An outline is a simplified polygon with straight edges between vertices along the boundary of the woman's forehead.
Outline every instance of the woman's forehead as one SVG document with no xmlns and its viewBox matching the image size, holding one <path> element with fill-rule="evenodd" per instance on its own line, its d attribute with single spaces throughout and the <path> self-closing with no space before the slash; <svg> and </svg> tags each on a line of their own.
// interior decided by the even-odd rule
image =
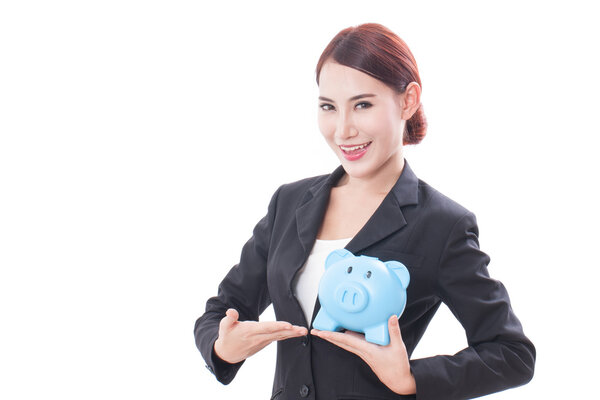
<svg viewBox="0 0 600 400">
<path fill-rule="evenodd" d="M 323 65 L 320 73 L 319 84 L 319 95 L 325 97 L 336 100 L 346 100 L 355 95 L 368 93 L 378 95 L 387 95 L 391 90 L 382 82 L 359 70 L 333 62 L 328 62 Z"/>
</svg>

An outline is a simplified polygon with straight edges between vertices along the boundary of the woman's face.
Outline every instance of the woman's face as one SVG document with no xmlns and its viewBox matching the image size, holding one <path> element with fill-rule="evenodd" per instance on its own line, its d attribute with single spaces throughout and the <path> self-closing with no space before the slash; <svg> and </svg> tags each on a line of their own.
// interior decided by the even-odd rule
<svg viewBox="0 0 600 400">
<path fill-rule="evenodd" d="M 328 60 L 323 66 L 320 73 L 318 122 L 320 130 L 329 145 L 338 157 L 348 175 L 362 179 L 376 176 L 383 169 L 396 167 L 402 163 L 402 141 L 404 128 L 406 121 L 402 119 L 403 96 L 396 93 L 382 82 L 360 71 Z"/>
</svg>

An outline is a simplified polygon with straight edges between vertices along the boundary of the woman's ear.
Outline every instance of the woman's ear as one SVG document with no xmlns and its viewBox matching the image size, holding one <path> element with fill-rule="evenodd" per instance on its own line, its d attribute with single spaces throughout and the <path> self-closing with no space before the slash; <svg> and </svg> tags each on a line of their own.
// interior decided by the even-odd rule
<svg viewBox="0 0 600 400">
<path fill-rule="evenodd" d="M 403 96 L 402 97 L 400 105 L 401 107 L 401 117 L 404 121 L 410 119 L 420 106 L 420 102 L 421 88 L 417 82 L 411 82 L 407 87 L 404 93 L 399 96 Z"/>
</svg>

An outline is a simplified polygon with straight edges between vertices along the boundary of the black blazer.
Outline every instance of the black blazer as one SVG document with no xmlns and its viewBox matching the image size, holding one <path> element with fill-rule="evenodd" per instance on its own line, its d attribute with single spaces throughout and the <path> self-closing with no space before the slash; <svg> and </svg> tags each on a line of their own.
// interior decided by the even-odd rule
<svg viewBox="0 0 600 400">
<path fill-rule="evenodd" d="M 354 254 L 378 257 L 382 261 L 399 260 L 410 270 L 411 282 L 407 291 L 407 305 L 399 321 L 404 342 L 410 356 L 441 303 L 445 303 L 464 327 L 469 346 L 455 355 L 442 355 L 409 361 L 416 381 L 417 399 L 463 399 L 476 397 L 527 383 L 533 376 L 536 349 L 524 334 L 520 322 L 512 311 L 508 294 L 501 282 L 490 278 L 487 268 L 490 257 L 479 249 L 478 228 L 474 214 L 417 178 L 406 161 L 401 176 L 365 225 L 345 247 Z M 237 309 L 241 320 L 256 320 L 271 302 L 277 319 L 308 327 L 301 307 L 292 292 L 292 280 L 308 257 L 323 219 L 331 189 L 345 172 L 341 165 L 330 174 L 308 178 L 280 186 L 271 198 L 267 213 L 254 228 L 253 235 L 243 247 L 240 260 L 229 272 L 219 286 L 218 295 L 207 300 L 205 313 L 196 321 L 194 332 L 197 345 L 209 369 L 223 385 L 230 383 L 243 363 L 227 364 L 212 353 L 220 321 L 229 307 Z M 395 399 L 416 397 L 397 395 L 383 385 L 365 362 L 355 355 L 310 334 L 306 337 L 277 341 L 277 359 L 272 398 L 277 400 L 302 398 L 322 400 L 343 399 Z M 320 306 L 317 298 L 313 319 Z"/>
</svg>

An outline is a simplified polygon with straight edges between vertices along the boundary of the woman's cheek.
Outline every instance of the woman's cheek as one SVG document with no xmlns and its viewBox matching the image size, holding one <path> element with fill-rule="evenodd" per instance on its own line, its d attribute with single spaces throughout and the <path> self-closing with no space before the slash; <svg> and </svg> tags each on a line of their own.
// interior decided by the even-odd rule
<svg viewBox="0 0 600 400">
<path fill-rule="evenodd" d="M 335 125 L 336 124 L 332 123 L 331 118 L 327 118 L 327 116 L 319 116 L 318 119 L 318 125 L 322 135 L 324 136 L 327 141 L 331 141 L 334 140 L 335 132 Z"/>
</svg>

